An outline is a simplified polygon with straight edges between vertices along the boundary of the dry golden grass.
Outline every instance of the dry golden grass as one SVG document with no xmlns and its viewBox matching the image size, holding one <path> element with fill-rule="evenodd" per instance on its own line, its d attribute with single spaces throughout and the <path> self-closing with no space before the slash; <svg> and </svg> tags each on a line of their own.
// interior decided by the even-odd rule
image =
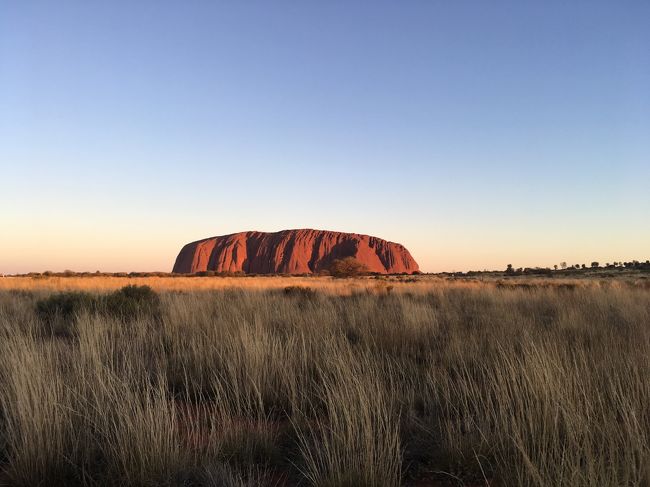
<svg viewBox="0 0 650 487">
<path fill-rule="evenodd" d="M 127 285 L 148 286 L 157 291 L 208 291 L 237 289 L 255 291 L 274 290 L 283 289 L 290 286 L 305 287 L 330 294 L 347 295 L 363 292 L 383 293 L 390 292 L 426 293 L 441 287 L 448 288 L 483 288 L 487 286 L 540 286 L 545 287 L 557 285 L 580 287 L 605 287 L 650 286 L 650 280 L 630 278 L 626 279 L 592 278 L 587 279 L 562 277 L 553 279 L 529 277 L 497 278 L 490 276 L 474 278 L 457 278 L 423 275 L 421 276 L 394 276 L 364 277 L 352 279 L 335 279 L 330 277 L 310 276 L 257 276 L 235 277 L 117 277 L 110 276 L 89 277 L 8 277 L 0 278 L 0 290 L 53 291 L 81 291 L 104 292 L 119 289 Z"/>
<path fill-rule="evenodd" d="M 80 290 L 102 292 L 118 289 L 126 285 L 146 285 L 158 291 L 207 291 L 237 289 L 256 291 L 284 289 L 289 286 L 309 287 L 315 290 L 335 294 L 349 294 L 357 292 L 384 290 L 390 285 L 397 291 L 404 290 L 411 292 L 423 292 L 444 281 L 436 278 L 422 279 L 416 282 L 405 282 L 409 277 L 382 279 L 363 278 L 355 279 L 336 279 L 329 277 L 270 276 L 232 277 L 116 277 L 102 276 L 100 277 L 12 277 L 0 278 L 0 290 L 65 291 Z"/>
<path fill-rule="evenodd" d="M 6 485 L 329 486 L 475 485 L 508 486 L 649 486 L 650 476 L 650 288 L 633 282 L 578 280 L 449 281 L 429 278 L 335 280 L 327 278 L 101 278 L 0 278 L 0 460 Z M 102 308 L 82 309 L 62 324 L 66 332 L 53 336 L 35 312 L 36 302 L 56 290 L 81 289 L 103 292 L 128 284 L 146 283 L 161 292 L 160 316 L 148 310 L 132 320 L 109 314 Z"/>
</svg>

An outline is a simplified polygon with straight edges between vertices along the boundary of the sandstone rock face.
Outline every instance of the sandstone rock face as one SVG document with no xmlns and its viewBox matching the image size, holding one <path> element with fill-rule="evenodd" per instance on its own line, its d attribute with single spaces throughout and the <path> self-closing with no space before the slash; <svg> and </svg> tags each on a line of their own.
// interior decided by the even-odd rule
<svg viewBox="0 0 650 487">
<path fill-rule="evenodd" d="M 328 268 L 333 260 L 352 256 L 367 266 L 371 272 L 384 273 L 412 273 L 419 270 L 418 265 L 404 246 L 367 235 L 307 229 L 287 230 L 271 233 L 251 231 L 209 238 L 187 244 L 181 249 L 173 268 L 173 273 L 191 273 L 210 270 L 220 272 L 238 272 L 262 274 L 276 273 L 297 274 L 315 273 Z"/>
</svg>

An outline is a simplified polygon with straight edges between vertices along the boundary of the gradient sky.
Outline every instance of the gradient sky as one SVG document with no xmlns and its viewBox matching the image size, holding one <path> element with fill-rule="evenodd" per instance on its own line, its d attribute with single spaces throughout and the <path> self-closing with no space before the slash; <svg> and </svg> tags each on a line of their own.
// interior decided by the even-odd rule
<svg viewBox="0 0 650 487">
<path fill-rule="evenodd" d="M 650 1 L 488 1 L 357 2 L 41 1 L 18 0 L 0 2 L 0 273 L 69 269 L 115 271 L 170 270 L 181 245 L 200 238 L 246 230 L 272 231 L 306 227 L 366 233 L 405 244 L 426 272 L 573 263 L 650 259 Z"/>
</svg>

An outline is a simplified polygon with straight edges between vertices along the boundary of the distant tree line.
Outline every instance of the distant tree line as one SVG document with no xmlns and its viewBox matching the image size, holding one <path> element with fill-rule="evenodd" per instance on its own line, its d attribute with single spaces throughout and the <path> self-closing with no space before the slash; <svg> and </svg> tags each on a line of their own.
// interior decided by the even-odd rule
<svg viewBox="0 0 650 487">
<path fill-rule="evenodd" d="M 595 261 L 591 262 L 589 267 L 585 264 L 580 264 L 568 265 L 565 261 L 559 264 L 560 269 L 558 271 L 558 265 L 554 265 L 552 269 L 548 267 L 524 267 L 514 268 L 512 264 L 508 264 L 504 274 L 509 275 L 536 274 L 551 274 L 555 272 L 565 272 L 603 269 L 610 270 L 617 270 L 628 269 L 646 271 L 650 271 L 650 259 L 643 262 L 636 260 L 626 262 L 619 262 L 607 263 L 602 267 L 599 262 Z"/>
</svg>

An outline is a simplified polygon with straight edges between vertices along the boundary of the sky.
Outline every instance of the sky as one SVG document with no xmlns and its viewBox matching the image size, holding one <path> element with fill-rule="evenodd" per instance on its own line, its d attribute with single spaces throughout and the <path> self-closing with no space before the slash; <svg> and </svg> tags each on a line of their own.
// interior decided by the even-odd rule
<svg viewBox="0 0 650 487">
<path fill-rule="evenodd" d="M 109 2 L 8 0 L 0 3 L 0 273 L 72 269 L 79 271 L 169 271 L 182 244 L 202 238 L 248 230 L 271 231 L 296 228 L 315 228 L 368 234 L 405 244 L 425 272 L 456 271 L 582 263 L 650 259 L 650 2 L 644 1 L 327 1 L 113 1 Z"/>
</svg>

